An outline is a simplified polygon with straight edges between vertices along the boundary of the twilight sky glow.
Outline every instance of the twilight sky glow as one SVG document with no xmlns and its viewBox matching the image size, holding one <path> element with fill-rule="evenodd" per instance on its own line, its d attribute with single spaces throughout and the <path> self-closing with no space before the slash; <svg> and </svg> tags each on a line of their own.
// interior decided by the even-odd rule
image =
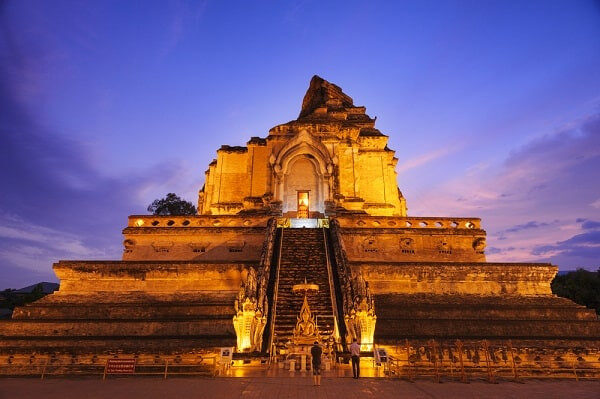
<svg viewBox="0 0 600 399">
<path fill-rule="evenodd" d="M 206 168 L 220 144 L 243 145 L 252 136 L 266 136 L 270 127 L 296 118 L 311 75 L 317 74 L 337 84 L 372 116 L 378 116 L 377 127 L 391 138 L 389 144 L 399 159 L 399 181 L 411 215 L 480 216 L 488 233 L 488 261 L 552 261 L 566 271 L 580 266 L 596 270 L 600 257 L 600 2 L 588 1 L 308 1 L 49 1 L 0 1 L 0 289 L 27 285 L 41 280 L 56 281 L 50 264 L 59 259 L 120 259 L 122 232 L 128 214 L 143 213 L 150 201 L 171 191 L 195 202 Z"/>
</svg>

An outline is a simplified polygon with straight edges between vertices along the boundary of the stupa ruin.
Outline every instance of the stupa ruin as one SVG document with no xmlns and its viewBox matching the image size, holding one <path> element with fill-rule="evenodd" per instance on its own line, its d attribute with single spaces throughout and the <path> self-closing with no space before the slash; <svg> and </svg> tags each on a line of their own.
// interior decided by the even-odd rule
<svg viewBox="0 0 600 399">
<path fill-rule="evenodd" d="M 558 269 L 549 263 L 486 263 L 486 233 L 477 217 L 408 217 L 406 201 L 397 185 L 395 152 L 387 147 L 388 137 L 376 128 L 374 120 L 339 87 L 316 76 L 311 81 L 297 119 L 271 128 L 266 138 L 252 137 L 245 146 L 222 146 L 206 171 L 205 182 L 198 194 L 198 214 L 193 216 L 131 215 L 125 228 L 122 261 L 61 261 L 53 265 L 61 289 L 37 302 L 15 309 L 11 320 L 0 322 L 0 355 L 65 352 L 81 354 L 110 353 L 183 353 L 232 346 L 239 352 L 274 354 L 292 341 L 300 323 L 315 323 L 320 335 L 341 353 L 353 338 L 358 338 L 364 351 L 371 351 L 374 345 L 385 348 L 392 354 L 401 351 L 407 340 L 413 345 L 460 340 L 466 344 L 485 340 L 491 344 L 543 350 L 583 348 L 597 352 L 600 347 L 600 324 L 594 311 L 553 295 L 549 286 Z M 304 297 L 293 291 L 295 284 L 314 284 L 319 289 Z M 305 298 L 312 314 L 299 319 Z"/>
</svg>

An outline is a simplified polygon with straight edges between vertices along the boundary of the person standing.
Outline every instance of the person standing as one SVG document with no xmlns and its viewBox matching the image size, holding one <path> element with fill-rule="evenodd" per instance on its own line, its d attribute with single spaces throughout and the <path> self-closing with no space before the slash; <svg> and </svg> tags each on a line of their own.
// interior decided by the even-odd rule
<svg viewBox="0 0 600 399">
<path fill-rule="evenodd" d="M 353 378 L 358 379 L 360 374 L 360 344 L 358 343 L 356 338 L 355 338 L 350 346 L 350 350 L 352 365 L 353 374 Z"/>
<path fill-rule="evenodd" d="M 321 384 L 321 358 L 323 350 L 316 340 L 311 348 L 312 366 L 314 385 L 319 387 Z"/>
</svg>

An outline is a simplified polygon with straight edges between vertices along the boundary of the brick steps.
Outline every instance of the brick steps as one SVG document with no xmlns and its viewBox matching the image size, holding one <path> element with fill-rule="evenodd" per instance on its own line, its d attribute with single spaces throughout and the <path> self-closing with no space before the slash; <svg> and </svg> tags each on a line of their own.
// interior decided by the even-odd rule
<svg viewBox="0 0 600 399">
<path fill-rule="evenodd" d="M 293 292 L 292 287 L 305 281 L 319 285 L 319 292 L 308 295 L 308 304 L 316 318 L 321 334 L 331 334 L 334 329 L 333 309 L 331 299 L 323 230 L 318 228 L 303 228 L 299 229 L 283 229 L 277 298 L 278 299 L 274 332 L 276 341 L 283 343 L 291 339 L 302 304 L 303 298 L 302 294 Z"/>
<path fill-rule="evenodd" d="M 531 341 L 526 345 L 557 346 L 553 341 L 585 340 L 598 342 L 600 335 L 600 324 L 594 311 L 578 305 L 566 299 L 553 296 L 518 296 L 438 295 L 432 294 L 424 295 L 385 294 L 375 295 L 376 311 L 378 316 L 375 333 L 375 340 L 380 343 L 399 342 L 406 338 L 425 342 L 429 339 L 444 340 L 452 339 L 471 340 L 487 339 L 492 341 L 505 342 L 510 339 L 514 342 Z"/>
<path fill-rule="evenodd" d="M 212 303 L 166 304 L 150 304 L 138 305 L 108 304 L 69 306 L 62 305 L 48 306 L 32 306 L 17 308 L 13 315 L 12 320 L 52 320 L 67 319 L 72 320 L 79 319 L 83 320 L 98 319 L 114 320 L 165 319 L 209 317 L 223 316 L 232 318 L 234 316 L 233 299 L 228 304 Z"/>
<path fill-rule="evenodd" d="M 0 322 L 0 341 L 15 338 L 25 337 L 29 338 L 40 337 L 49 338 L 72 339 L 76 337 L 95 336 L 105 336 L 109 337 L 122 336 L 137 337 L 148 336 L 152 337 L 169 336 L 175 337 L 196 336 L 216 336 L 227 335 L 235 338 L 234 328 L 230 317 L 216 316 L 218 317 L 204 317 L 195 319 L 175 320 L 75 320 L 37 320 L 27 321 L 23 320 L 5 321 Z M 0 342 L 1 347 L 4 342 Z"/>
<path fill-rule="evenodd" d="M 576 321 L 580 320 L 597 321 L 597 316 L 594 311 L 574 303 L 564 298 L 553 296 L 498 296 L 419 294 L 412 295 L 400 294 L 379 294 L 374 296 L 377 309 L 377 315 L 379 319 L 411 319 L 486 320 L 505 320 Z"/>
<path fill-rule="evenodd" d="M 73 353 L 110 353 L 120 352 L 161 354 L 197 352 L 200 348 L 227 346 L 235 346 L 236 342 L 235 334 L 208 334 L 177 336 L 124 336 L 120 335 L 110 336 L 99 335 L 93 336 L 47 337 L 3 337 L 0 341 L 0 353 L 49 353 L 53 354 L 58 352 Z"/>
</svg>

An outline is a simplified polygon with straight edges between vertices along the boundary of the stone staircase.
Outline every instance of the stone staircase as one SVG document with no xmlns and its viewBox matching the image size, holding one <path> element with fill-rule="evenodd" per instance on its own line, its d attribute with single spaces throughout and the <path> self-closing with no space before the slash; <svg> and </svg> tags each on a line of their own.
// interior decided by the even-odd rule
<svg viewBox="0 0 600 399">
<path fill-rule="evenodd" d="M 311 310 L 316 318 L 318 327 L 321 335 L 328 335 L 334 332 L 334 320 L 331 299 L 323 228 L 300 228 L 296 229 L 283 229 L 280 268 L 273 342 L 282 345 L 292 338 L 294 329 L 303 301 L 302 293 L 292 291 L 293 285 L 303 283 L 305 279 L 309 283 L 317 284 L 319 288 L 318 292 L 308 296 L 308 302 Z"/>
</svg>

